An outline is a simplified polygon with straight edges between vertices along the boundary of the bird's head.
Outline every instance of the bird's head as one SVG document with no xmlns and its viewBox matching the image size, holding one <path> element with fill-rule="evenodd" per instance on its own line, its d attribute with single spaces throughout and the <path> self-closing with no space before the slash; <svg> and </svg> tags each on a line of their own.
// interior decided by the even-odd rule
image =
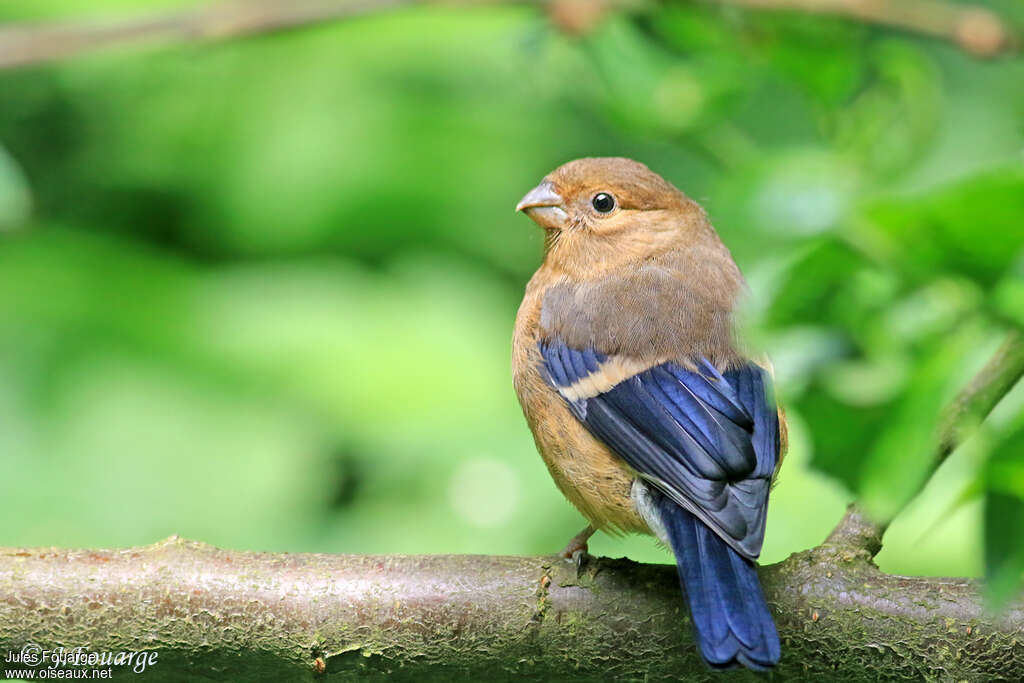
<svg viewBox="0 0 1024 683">
<path fill-rule="evenodd" d="M 605 158 L 584 158 L 566 163 L 547 175 L 540 184 L 525 195 L 516 207 L 546 230 L 549 254 L 556 245 L 560 250 L 592 252 L 601 245 L 642 255 L 643 251 L 680 237 L 688 226 L 705 223 L 702 210 L 679 190 L 643 164 L 629 159 L 609 157 Z"/>
<path fill-rule="evenodd" d="M 583 158 L 566 163 L 547 175 L 540 184 L 525 195 L 516 207 L 516 211 L 522 211 L 546 230 L 585 229 L 597 232 L 612 232 L 644 213 L 680 209 L 690 203 L 685 195 L 644 164 L 626 158 L 607 157 L 603 158 Z"/>
</svg>

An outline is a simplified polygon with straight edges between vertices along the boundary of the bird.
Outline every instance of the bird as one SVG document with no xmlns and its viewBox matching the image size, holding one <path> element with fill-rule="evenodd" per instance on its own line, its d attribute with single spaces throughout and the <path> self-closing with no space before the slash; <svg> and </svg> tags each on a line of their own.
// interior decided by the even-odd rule
<svg viewBox="0 0 1024 683">
<path fill-rule="evenodd" d="M 557 487 L 590 523 L 565 548 L 563 556 L 585 557 L 588 539 L 596 531 L 651 534 L 671 549 L 690 612 L 700 655 L 712 669 L 746 668 L 767 671 L 780 660 L 780 640 L 754 565 L 763 545 L 769 494 L 785 448 L 785 419 L 775 400 L 770 363 L 745 351 L 737 328 L 736 309 L 748 289 L 742 274 L 701 206 L 644 164 L 624 157 L 580 158 L 554 169 L 515 206 L 545 230 L 543 263 L 528 282 L 514 325 L 512 357 L 514 387 L 537 447 Z"/>
</svg>

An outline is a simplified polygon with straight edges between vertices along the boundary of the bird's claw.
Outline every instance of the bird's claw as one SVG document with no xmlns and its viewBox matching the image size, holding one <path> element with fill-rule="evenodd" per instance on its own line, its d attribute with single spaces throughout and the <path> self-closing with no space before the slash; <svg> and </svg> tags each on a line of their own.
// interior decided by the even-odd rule
<svg viewBox="0 0 1024 683">
<path fill-rule="evenodd" d="M 584 547 L 575 550 L 571 555 L 571 559 L 575 566 L 578 577 L 584 567 L 589 561 L 591 557 L 588 552 L 587 548 L 584 544 Z"/>
<path fill-rule="evenodd" d="M 581 554 L 587 555 L 589 549 L 587 543 L 569 542 L 571 543 L 558 554 L 564 559 L 576 561 L 577 556 Z"/>
<path fill-rule="evenodd" d="M 570 540 L 566 546 L 559 554 L 562 558 L 575 560 L 577 553 L 581 552 L 585 555 L 588 551 L 588 541 L 594 532 L 594 528 L 589 525 Z"/>
</svg>

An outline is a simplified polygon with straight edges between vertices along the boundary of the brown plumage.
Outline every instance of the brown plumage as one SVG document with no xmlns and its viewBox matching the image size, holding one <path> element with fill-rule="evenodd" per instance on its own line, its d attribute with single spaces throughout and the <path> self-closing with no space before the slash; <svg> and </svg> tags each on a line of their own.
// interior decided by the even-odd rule
<svg viewBox="0 0 1024 683">
<path fill-rule="evenodd" d="M 557 486 L 591 523 L 565 551 L 583 550 L 592 531 L 652 533 L 671 544 L 689 600 L 701 653 L 712 667 L 771 668 L 779 659 L 778 637 L 752 565 L 761 548 L 770 483 L 785 448 L 785 420 L 775 406 L 767 372 L 744 353 L 735 334 L 734 310 L 745 289 L 743 277 L 700 206 L 641 163 L 621 158 L 591 158 L 569 162 L 548 175 L 517 207 L 546 230 L 544 263 L 529 282 L 516 321 L 513 343 L 514 385 L 539 450 Z"/>
<path fill-rule="evenodd" d="M 609 355 L 622 355 L 638 363 L 640 369 L 671 360 L 688 367 L 701 356 L 723 371 L 743 361 L 734 331 L 733 311 L 745 287 L 743 277 L 700 206 L 641 163 L 623 158 L 585 158 L 567 163 L 544 178 L 564 200 L 569 216 L 565 227 L 546 226 L 544 262 L 529 282 L 516 321 L 513 343 L 514 386 L 540 452 L 560 490 L 597 529 L 650 533 L 629 500 L 634 475 L 625 463 L 574 419 L 562 399 L 537 370 L 541 361 L 537 343 L 542 337 L 556 336 L 576 347 L 591 347 Z M 614 196 L 618 204 L 612 215 L 601 216 L 588 204 L 594 194 L 604 191 Z"/>
</svg>

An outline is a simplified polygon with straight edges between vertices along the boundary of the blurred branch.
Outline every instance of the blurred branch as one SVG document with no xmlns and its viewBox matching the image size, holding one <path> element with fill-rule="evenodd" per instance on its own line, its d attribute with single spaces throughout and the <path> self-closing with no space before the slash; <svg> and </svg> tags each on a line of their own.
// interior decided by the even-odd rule
<svg viewBox="0 0 1024 683">
<path fill-rule="evenodd" d="M 932 36 L 952 42 L 976 56 L 990 57 L 1017 47 L 1017 40 L 1007 23 L 993 11 L 980 6 L 933 0 L 712 0 L 721 4 L 734 5 L 752 9 L 775 10 L 788 10 L 837 16 Z"/>
<path fill-rule="evenodd" d="M 1018 331 L 1013 331 L 984 366 L 945 409 L 939 423 L 938 434 L 938 443 L 932 468 L 933 473 L 981 421 L 985 418 L 1024 375 L 1024 336 Z M 867 519 L 857 505 L 851 505 L 827 540 L 825 545 L 833 545 L 867 553 L 871 557 L 877 554 L 882 546 L 881 542 L 889 521 L 875 523 Z"/>
<path fill-rule="evenodd" d="M 1009 334 L 1007 338 L 985 365 L 957 396 L 943 414 L 939 428 L 939 443 L 935 463 L 936 468 L 951 454 L 974 425 L 984 419 L 1024 375 L 1024 337 L 1018 330 Z"/>
<path fill-rule="evenodd" d="M 152 546 L 118 551 L 0 550 L 0 648 L 17 653 L 30 643 L 45 649 L 85 647 L 94 652 L 145 651 L 158 653 L 143 674 L 146 680 L 309 681 L 315 673 L 388 681 L 645 679 L 706 680 L 710 674 L 695 652 L 674 567 L 592 558 L 578 573 L 573 564 L 553 557 L 277 555 L 227 551 L 173 538 Z M 1012 605 L 998 617 L 984 613 L 975 584 L 961 579 L 885 576 L 868 562 L 812 549 L 759 571 L 785 646 L 774 680 L 977 680 L 988 677 L 1024 681 L 1024 636 L 1024 604 Z"/>
<path fill-rule="evenodd" d="M 464 5 L 521 4 L 545 6 L 554 24 L 570 32 L 586 32 L 609 10 L 629 11 L 650 5 L 643 0 L 440 0 L 229 0 L 215 4 L 123 18 L 12 23 L 0 26 L 0 69 L 42 63 L 109 47 L 138 44 L 174 44 L 212 41 L 286 30 L 319 23 L 383 12 L 414 4 Z M 989 9 L 937 0 L 708 0 L 716 3 L 760 10 L 791 10 L 820 14 L 829 14 L 938 37 L 955 43 L 976 56 L 992 56 L 1016 47 L 1016 40 L 1007 24 Z"/>
<path fill-rule="evenodd" d="M 222 40 L 244 36 L 281 31 L 317 23 L 388 11 L 397 7 L 413 4 L 414 0 L 230 0 L 209 5 L 121 18 L 86 20 L 63 20 L 35 23 L 11 23 L 0 26 L 0 69 L 51 61 L 103 48 L 143 43 L 190 43 Z"/>
</svg>

